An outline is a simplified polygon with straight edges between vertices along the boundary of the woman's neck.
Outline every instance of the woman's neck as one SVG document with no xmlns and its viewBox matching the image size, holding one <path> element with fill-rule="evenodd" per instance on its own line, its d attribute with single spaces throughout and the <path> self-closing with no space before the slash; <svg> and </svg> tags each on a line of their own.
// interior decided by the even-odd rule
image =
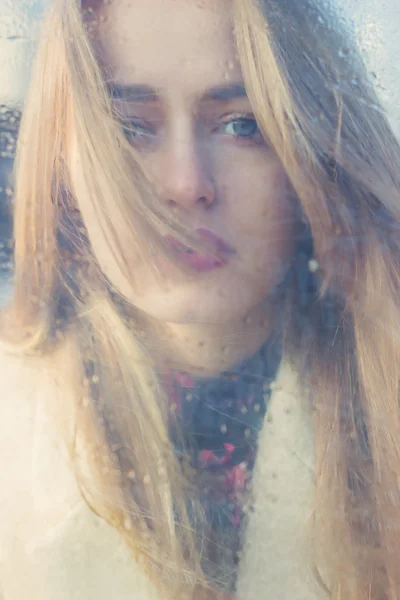
<svg viewBox="0 0 400 600">
<path fill-rule="evenodd" d="M 171 323 L 153 326 L 150 344 L 155 355 L 156 360 L 167 368 L 187 371 L 198 377 L 208 377 L 217 375 L 222 371 L 227 370 L 253 355 L 266 342 L 272 331 L 271 308 L 264 306 L 259 306 L 245 317 L 237 321 L 217 324 L 213 323 Z"/>
</svg>

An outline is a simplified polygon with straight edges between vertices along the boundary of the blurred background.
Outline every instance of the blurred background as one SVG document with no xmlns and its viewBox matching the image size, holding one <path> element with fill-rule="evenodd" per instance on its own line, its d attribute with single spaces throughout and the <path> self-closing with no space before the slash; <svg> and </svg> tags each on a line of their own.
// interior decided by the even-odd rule
<svg viewBox="0 0 400 600">
<path fill-rule="evenodd" d="M 24 100 L 29 83 L 31 68 L 39 33 L 39 25 L 48 0 L 0 0 L 0 305 L 5 302 L 11 289 L 12 255 L 12 249 L 11 230 L 12 226 L 11 213 L 11 206 L 14 189 L 13 170 L 13 164 L 20 120 L 23 108 Z"/>
</svg>

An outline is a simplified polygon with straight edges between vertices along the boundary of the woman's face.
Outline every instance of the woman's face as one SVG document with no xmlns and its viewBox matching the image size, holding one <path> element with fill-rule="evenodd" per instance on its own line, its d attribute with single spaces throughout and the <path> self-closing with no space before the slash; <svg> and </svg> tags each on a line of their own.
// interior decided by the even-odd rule
<svg viewBox="0 0 400 600">
<path fill-rule="evenodd" d="M 279 161 L 258 130 L 243 84 L 243 78 L 234 43 L 230 0 L 114 0 L 102 8 L 98 37 L 107 74 L 116 82 L 116 93 L 125 96 L 123 101 L 116 99 L 115 104 L 134 131 L 129 138 L 140 153 L 161 194 L 162 201 L 219 253 L 220 260 L 214 260 L 200 252 L 187 253 L 176 248 L 177 260 L 189 266 L 192 276 L 166 279 L 165 286 L 155 279 L 150 269 L 139 263 L 135 269 L 142 286 L 135 292 L 134 303 L 152 317 L 169 323 L 222 322 L 243 318 L 267 298 L 281 280 L 293 249 L 293 212 L 284 171 Z M 104 254 L 101 258 L 103 264 L 109 259 Z"/>
</svg>

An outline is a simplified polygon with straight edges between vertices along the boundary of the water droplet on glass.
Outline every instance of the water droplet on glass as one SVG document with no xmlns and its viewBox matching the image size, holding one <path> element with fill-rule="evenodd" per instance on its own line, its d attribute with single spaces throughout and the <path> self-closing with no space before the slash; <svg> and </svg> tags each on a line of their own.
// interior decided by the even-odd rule
<svg viewBox="0 0 400 600">
<path fill-rule="evenodd" d="M 348 56 L 350 52 L 350 51 L 348 47 L 342 47 L 341 49 L 340 47 L 339 53 L 338 51 L 339 57 L 344 58 Z"/>
<path fill-rule="evenodd" d="M 308 263 L 308 267 L 310 272 L 314 273 L 318 271 L 319 269 L 319 264 L 316 259 L 311 259 Z"/>
</svg>

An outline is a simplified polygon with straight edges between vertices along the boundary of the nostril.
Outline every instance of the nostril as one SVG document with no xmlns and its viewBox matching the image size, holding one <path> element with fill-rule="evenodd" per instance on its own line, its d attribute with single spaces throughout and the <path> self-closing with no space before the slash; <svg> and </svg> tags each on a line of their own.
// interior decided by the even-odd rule
<svg viewBox="0 0 400 600">
<path fill-rule="evenodd" d="M 213 204 L 214 200 L 214 196 L 210 194 L 210 196 L 203 196 L 199 197 L 198 202 L 205 207 L 208 207 Z"/>
<path fill-rule="evenodd" d="M 176 207 L 177 206 L 177 202 L 171 199 L 168 200 L 168 205 L 172 207 Z"/>
</svg>

